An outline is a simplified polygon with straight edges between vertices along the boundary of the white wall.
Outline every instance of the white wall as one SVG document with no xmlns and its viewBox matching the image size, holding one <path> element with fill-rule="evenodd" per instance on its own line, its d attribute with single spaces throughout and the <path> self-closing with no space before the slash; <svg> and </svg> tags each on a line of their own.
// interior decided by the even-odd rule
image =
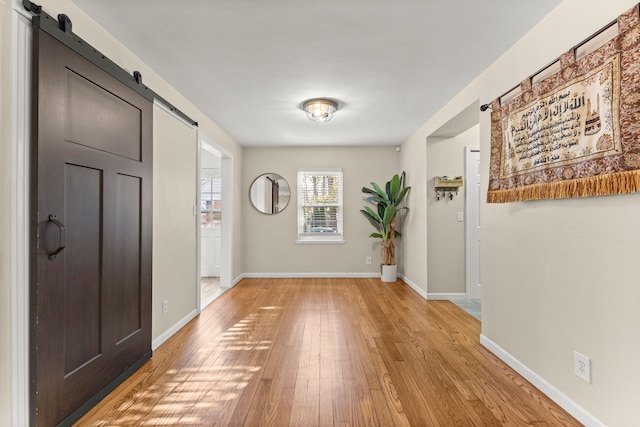
<svg viewBox="0 0 640 427">
<path fill-rule="evenodd" d="M 156 340 L 162 334 L 184 319 L 193 317 L 198 312 L 197 296 L 199 276 L 196 270 L 196 235 L 199 217 L 193 214 L 193 206 L 199 206 L 196 195 L 197 185 L 197 132 L 195 128 L 188 126 L 157 106 L 154 106 L 153 187 L 153 256 L 152 340 Z M 162 312 L 163 301 L 167 301 L 169 309 L 166 314 Z"/>
<path fill-rule="evenodd" d="M 398 262 L 399 268 L 403 273 L 405 280 L 412 284 L 423 295 L 427 294 L 427 196 L 427 187 L 428 183 L 426 163 L 427 139 L 428 134 L 424 133 L 418 135 L 414 134 L 413 138 L 403 143 L 400 155 L 400 164 L 399 169 L 406 172 L 407 181 L 412 187 L 408 201 L 411 211 L 405 220 L 403 237 L 400 246 L 403 255 L 402 259 Z"/>
<path fill-rule="evenodd" d="M 481 280 L 483 284 L 483 342 L 543 386 L 559 401 L 590 425 L 627 426 L 638 423 L 637 404 L 640 400 L 640 288 L 640 194 L 588 198 L 481 205 L 482 233 Z M 402 146 L 401 168 L 418 175 L 427 163 L 417 164 L 415 158 L 424 157 L 425 138 L 473 102 L 489 102 L 636 4 L 637 0 L 565 0 L 531 31 L 416 131 Z M 479 113 L 480 117 L 481 162 L 483 166 L 482 191 L 486 193 L 490 135 L 489 112 Z M 573 374 L 573 353 L 576 349 L 592 359 L 592 385 L 585 382 Z M 407 235 L 404 246 L 420 253 L 424 250 L 421 225 L 416 225 Z M 419 283 L 426 279 L 425 271 L 412 263 L 406 265 L 406 274 Z M 426 215 L 412 217 L 412 225 L 427 220 Z"/>
<path fill-rule="evenodd" d="M 381 259 L 379 239 L 373 239 L 368 237 L 374 229 L 359 211 L 364 204 L 361 189 L 364 185 L 369 187 L 371 180 L 383 186 L 398 170 L 398 154 L 394 147 L 348 147 L 314 148 L 289 147 L 285 148 L 245 148 L 243 168 L 243 200 L 245 204 L 243 219 L 245 225 L 244 260 L 246 273 L 259 275 L 264 273 L 306 275 L 317 273 L 379 274 Z M 347 244 L 331 245 L 297 245 L 297 168 L 315 168 L 342 168 L 344 183 L 343 201 L 344 205 L 344 238 Z M 249 186 L 257 176 L 268 172 L 279 174 L 287 180 L 291 189 L 292 197 L 287 208 L 275 215 L 265 215 L 253 208 L 249 201 Z M 372 256 L 372 265 L 365 265 L 366 256 Z"/>
<path fill-rule="evenodd" d="M 454 137 L 448 138 L 427 138 L 427 244 L 428 248 L 427 265 L 427 273 L 429 294 L 443 294 L 466 293 L 465 270 L 465 223 L 457 220 L 457 212 L 465 212 L 465 183 L 458 193 L 452 200 L 447 196 L 436 199 L 434 184 L 434 177 L 445 175 L 449 177 L 465 176 L 465 147 L 479 146 L 479 126 L 475 126 Z"/>
</svg>

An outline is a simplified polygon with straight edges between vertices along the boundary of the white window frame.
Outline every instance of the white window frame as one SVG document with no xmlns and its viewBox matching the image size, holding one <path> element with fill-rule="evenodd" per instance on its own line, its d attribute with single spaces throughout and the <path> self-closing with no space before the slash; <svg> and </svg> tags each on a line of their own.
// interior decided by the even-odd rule
<svg viewBox="0 0 640 427">
<path fill-rule="evenodd" d="M 343 211 L 344 210 L 343 199 L 343 191 L 344 183 L 343 170 L 340 168 L 322 169 L 316 168 L 302 168 L 298 169 L 297 178 L 298 197 L 297 216 L 297 244 L 344 244 Z M 303 233 L 304 221 L 304 216 L 303 212 L 304 204 L 302 188 L 303 188 L 303 177 L 310 175 L 338 175 L 340 184 L 338 189 L 337 218 L 337 233 Z"/>
</svg>

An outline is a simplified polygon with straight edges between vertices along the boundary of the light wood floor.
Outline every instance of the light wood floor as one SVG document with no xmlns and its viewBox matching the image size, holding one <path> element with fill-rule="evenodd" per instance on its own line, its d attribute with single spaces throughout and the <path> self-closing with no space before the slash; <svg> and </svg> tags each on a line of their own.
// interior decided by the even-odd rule
<svg viewBox="0 0 640 427">
<path fill-rule="evenodd" d="M 220 277 L 201 277 L 201 300 L 205 300 L 209 298 L 220 289 Z"/>
<path fill-rule="evenodd" d="M 402 282 L 387 284 L 375 279 L 245 279 L 213 302 L 205 311 L 156 350 L 152 359 L 79 421 L 77 425 L 118 426 L 166 425 L 181 426 L 395 426 L 575 426 L 580 424 L 479 344 L 480 322 L 449 301 L 426 301 Z"/>
</svg>

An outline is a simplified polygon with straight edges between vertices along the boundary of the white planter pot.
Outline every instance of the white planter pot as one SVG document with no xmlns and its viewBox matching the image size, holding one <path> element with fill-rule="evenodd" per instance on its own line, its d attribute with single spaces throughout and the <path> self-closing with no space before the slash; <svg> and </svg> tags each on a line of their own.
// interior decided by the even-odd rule
<svg viewBox="0 0 640 427">
<path fill-rule="evenodd" d="M 382 282 L 395 282 L 397 279 L 397 265 L 382 265 L 381 278 Z"/>
</svg>

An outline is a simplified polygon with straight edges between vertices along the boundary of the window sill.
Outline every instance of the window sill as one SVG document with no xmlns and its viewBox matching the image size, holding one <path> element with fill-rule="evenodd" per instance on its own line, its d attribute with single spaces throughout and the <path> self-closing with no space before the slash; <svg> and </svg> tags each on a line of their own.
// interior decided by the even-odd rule
<svg viewBox="0 0 640 427">
<path fill-rule="evenodd" d="M 294 242 L 298 245 L 339 245 L 346 244 L 345 240 L 339 239 L 341 240 L 297 240 Z"/>
</svg>

